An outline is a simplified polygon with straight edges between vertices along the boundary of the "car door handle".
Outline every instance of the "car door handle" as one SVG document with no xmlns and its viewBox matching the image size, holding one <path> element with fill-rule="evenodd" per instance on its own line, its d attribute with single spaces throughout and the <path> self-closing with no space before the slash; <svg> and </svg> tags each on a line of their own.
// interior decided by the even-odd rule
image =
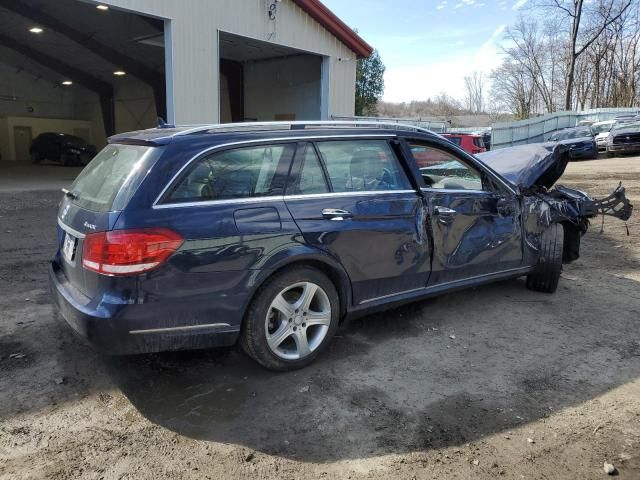
<svg viewBox="0 0 640 480">
<path fill-rule="evenodd" d="M 341 221 L 345 219 L 353 216 L 352 213 L 346 210 L 340 209 L 327 208 L 322 210 L 323 217 L 336 221 Z"/>
<path fill-rule="evenodd" d="M 450 224 L 453 220 L 458 211 L 446 207 L 438 206 L 434 207 L 434 212 L 438 217 L 438 222 L 444 224 Z"/>
</svg>

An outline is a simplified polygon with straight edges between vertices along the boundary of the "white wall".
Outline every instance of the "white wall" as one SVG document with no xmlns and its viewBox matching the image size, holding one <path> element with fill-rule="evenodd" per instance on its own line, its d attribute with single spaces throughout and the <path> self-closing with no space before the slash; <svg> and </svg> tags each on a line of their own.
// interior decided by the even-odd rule
<svg viewBox="0 0 640 480">
<path fill-rule="evenodd" d="M 148 85 L 130 76 L 117 80 L 114 86 L 115 124 L 116 132 L 124 132 L 149 128 L 157 126 L 157 115 L 154 96 L 152 88 Z"/>
<path fill-rule="evenodd" d="M 245 117 L 265 121 L 275 120 L 277 115 L 293 115 L 296 120 L 311 120 L 320 118 L 321 65 L 322 57 L 307 55 L 245 63 L 244 69 L 245 81 Z"/>
<path fill-rule="evenodd" d="M 268 20 L 266 0 L 111 0 L 99 1 L 90 0 L 96 3 L 104 3 L 130 11 L 170 20 L 170 37 L 172 42 L 167 52 L 171 57 L 173 67 L 168 83 L 173 89 L 174 122 L 181 124 L 215 122 L 219 121 L 219 84 L 218 31 L 226 32 L 287 46 L 307 52 L 330 57 L 328 61 L 328 113 L 336 115 L 353 115 L 354 111 L 356 54 L 290 0 L 279 2 L 276 21 Z"/>
<path fill-rule="evenodd" d="M 73 90 L 54 85 L 51 81 L 43 79 L 37 79 L 35 75 L 0 62 L 0 116 L 26 116 L 60 118 L 71 118 L 73 110 Z M 17 100 L 10 100 L 5 97 L 15 97 Z M 33 112 L 28 111 L 29 107 L 33 108 Z"/>
</svg>

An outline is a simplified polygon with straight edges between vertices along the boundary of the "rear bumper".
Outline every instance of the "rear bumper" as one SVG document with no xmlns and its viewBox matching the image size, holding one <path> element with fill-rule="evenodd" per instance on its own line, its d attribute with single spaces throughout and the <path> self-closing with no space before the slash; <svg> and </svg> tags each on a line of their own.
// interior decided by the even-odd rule
<svg viewBox="0 0 640 480">
<path fill-rule="evenodd" d="M 234 345 L 239 335 L 239 326 L 233 326 L 223 322 L 192 325 L 178 324 L 166 324 L 174 316 L 168 313 L 163 317 L 152 305 L 139 305 L 124 303 L 113 303 L 113 299 L 89 299 L 67 282 L 63 274 L 53 261 L 49 266 L 49 284 L 53 299 L 63 317 L 74 332 L 95 349 L 113 355 L 124 355 L 176 350 L 190 350 Z"/>
</svg>

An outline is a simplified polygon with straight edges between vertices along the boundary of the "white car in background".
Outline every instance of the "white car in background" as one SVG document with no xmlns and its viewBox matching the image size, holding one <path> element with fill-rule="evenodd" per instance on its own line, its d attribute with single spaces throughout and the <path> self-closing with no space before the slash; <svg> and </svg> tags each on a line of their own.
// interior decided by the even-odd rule
<svg viewBox="0 0 640 480">
<path fill-rule="evenodd" d="M 608 120 L 594 123 L 590 126 L 593 132 L 596 144 L 599 151 L 601 150 L 606 151 L 607 149 L 607 140 L 611 131 L 612 127 L 616 124 L 616 120 Z"/>
</svg>

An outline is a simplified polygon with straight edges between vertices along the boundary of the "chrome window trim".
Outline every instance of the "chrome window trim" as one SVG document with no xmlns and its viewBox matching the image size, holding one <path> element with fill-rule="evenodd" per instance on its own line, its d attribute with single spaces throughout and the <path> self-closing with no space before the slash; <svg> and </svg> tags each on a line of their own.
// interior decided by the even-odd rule
<svg viewBox="0 0 640 480">
<path fill-rule="evenodd" d="M 180 202 L 154 205 L 152 209 L 164 209 L 185 207 L 211 206 L 212 205 L 227 205 L 240 204 L 264 202 L 266 203 L 276 201 L 282 201 L 284 196 L 280 195 L 280 196 L 247 197 L 215 200 L 210 200 L 191 202 Z"/>
<path fill-rule="evenodd" d="M 218 205 L 228 205 L 254 203 L 295 200 L 326 198 L 334 198 L 358 196 L 377 196 L 393 194 L 414 194 L 418 196 L 417 192 L 413 190 L 388 190 L 384 191 L 366 191 L 344 192 L 329 192 L 313 194 L 304 194 L 277 196 L 253 197 L 248 197 L 229 199 L 212 200 L 195 202 L 188 202 L 164 204 L 156 205 L 151 208 L 155 209 L 184 208 L 192 207 Z"/>
<path fill-rule="evenodd" d="M 64 230 L 66 232 L 76 237 L 76 238 L 83 239 L 86 237 L 86 234 L 80 232 L 70 227 L 63 223 L 59 216 L 57 220 L 60 227 L 60 228 Z"/>
<path fill-rule="evenodd" d="M 452 193 L 469 193 L 491 195 L 495 193 L 491 191 L 486 190 L 466 189 L 449 189 L 441 188 L 443 189 L 437 188 L 426 187 L 421 189 L 421 191 L 431 193 L 437 193 L 441 192 Z"/>
<path fill-rule="evenodd" d="M 297 200 L 312 199 L 330 197 L 340 197 L 363 196 L 377 196 L 391 194 L 405 194 L 410 193 L 418 195 L 415 190 L 381 190 L 379 191 L 363 191 L 341 192 L 331 192 L 312 194 L 305 194 L 285 195 L 283 200 Z"/>
<path fill-rule="evenodd" d="M 223 148 L 246 145 L 249 146 L 262 143 L 267 144 L 281 142 L 294 142 L 307 140 L 309 141 L 330 139 L 334 139 L 338 140 L 342 139 L 365 138 L 397 138 L 396 134 L 387 134 L 343 135 L 333 135 L 303 136 L 297 137 L 284 137 L 265 139 L 244 140 L 217 145 L 206 148 L 190 158 L 167 183 L 153 203 L 151 208 L 164 208 L 159 203 L 163 197 L 176 180 L 192 162 L 207 154 Z M 185 205 L 183 204 L 163 204 L 166 205 Z M 261 197 L 250 197 L 253 199 L 258 199 Z M 213 200 L 208 202 L 218 201 L 220 200 Z"/>
</svg>

